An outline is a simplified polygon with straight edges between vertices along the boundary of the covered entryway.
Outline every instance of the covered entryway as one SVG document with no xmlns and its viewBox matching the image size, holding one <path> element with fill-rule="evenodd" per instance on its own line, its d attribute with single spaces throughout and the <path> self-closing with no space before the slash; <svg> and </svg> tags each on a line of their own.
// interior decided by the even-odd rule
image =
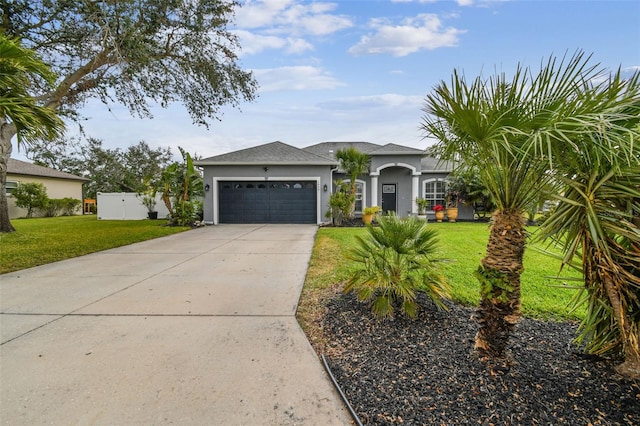
<svg viewBox="0 0 640 426">
<path fill-rule="evenodd" d="M 317 224 L 317 209 L 318 185 L 316 181 L 293 180 L 289 181 L 263 181 L 218 181 L 218 195 L 219 223 L 243 223 L 250 224 L 254 223 L 285 224 Z"/>
</svg>

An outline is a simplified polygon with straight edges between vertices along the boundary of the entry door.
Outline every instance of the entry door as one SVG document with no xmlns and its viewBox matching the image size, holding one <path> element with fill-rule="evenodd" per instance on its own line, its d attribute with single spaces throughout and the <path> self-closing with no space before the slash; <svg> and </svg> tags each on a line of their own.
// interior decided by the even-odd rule
<svg viewBox="0 0 640 426">
<path fill-rule="evenodd" d="M 382 209 L 385 214 L 391 211 L 395 212 L 397 209 L 397 197 L 396 193 L 397 185 L 395 184 L 382 184 Z"/>
</svg>

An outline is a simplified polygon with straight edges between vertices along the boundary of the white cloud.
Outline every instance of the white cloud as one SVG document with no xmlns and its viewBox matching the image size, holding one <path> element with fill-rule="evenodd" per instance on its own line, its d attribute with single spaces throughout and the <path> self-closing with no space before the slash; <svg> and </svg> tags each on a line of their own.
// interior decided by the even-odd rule
<svg viewBox="0 0 640 426">
<path fill-rule="evenodd" d="M 443 30 L 441 20 L 434 14 L 421 14 L 413 18 L 406 18 L 401 25 L 393 25 L 382 19 L 372 19 L 370 25 L 376 31 L 372 34 L 363 36 L 358 43 L 349 49 L 349 53 L 355 55 L 387 53 L 397 57 L 404 56 L 423 50 L 431 50 L 443 47 L 452 47 L 458 45 L 458 36 L 466 31 L 450 27 Z"/>
<path fill-rule="evenodd" d="M 259 53 L 267 49 L 282 49 L 286 44 L 286 40 L 280 37 L 255 34 L 248 31 L 240 30 L 235 30 L 234 33 L 238 38 L 242 49 L 241 54 L 243 55 Z"/>
<path fill-rule="evenodd" d="M 286 53 L 295 54 L 299 54 L 309 50 L 315 49 L 312 44 L 301 38 L 287 37 L 287 38 L 270 35 L 263 35 L 243 30 L 235 30 L 234 34 L 238 36 L 242 49 L 240 56 L 256 54 L 269 49 L 284 49 Z"/>
<path fill-rule="evenodd" d="M 424 100 L 421 96 L 410 96 L 395 94 L 382 94 L 378 95 L 340 98 L 325 102 L 319 103 L 318 106 L 323 109 L 344 111 L 349 110 L 353 110 L 358 111 L 370 109 L 391 109 L 396 110 L 400 109 L 413 110 L 420 110 Z"/>
<path fill-rule="evenodd" d="M 293 38 L 289 37 L 291 38 L 287 38 L 287 47 L 286 49 L 287 53 L 298 54 L 302 53 L 308 50 L 313 50 L 314 46 L 310 43 L 303 39 L 299 38 Z"/>
<path fill-rule="evenodd" d="M 325 14 L 318 14 L 320 15 L 302 16 L 296 21 L 296 25 L 294 27 L 294 33 L 306 33 L 317 36 L 329 35 L 343 29 L 354 26 L 351 20 L 345 17 Z"/>
<path fill-rule="evenodd" d="M 315 48 L 308 37 L 326 36 L 346 28 L 354 26 L 351 19 L 342 15 L 331 14 L 336 8 L 338 4 L 326 2 L 302 3 L 298 0 L 247 0 L 236 14 L 236 33 L 239 37 L 244 54 L 250 55 L 269 49 L 281 49 L 290 54 L 299 54 Z"/>
<path fill-rule="evenodd" d="M 235 20 L 237 26 L 241 28 L 256 28 L 271 25 L 277 20 L 275 19 L 295 1 L 291 0 L 246 0 L 242 7 L 237 10 Z"/>
<path fill-rule="evenodd" d="M 260 86 L 260 92 L 290 91 L 317 90 L 333 89 L 346 85 L 336 79 L 328 72 L 318 67 L 306 66 L 290 66 L 278 68 L 252 70 Z"/>
<path fill-rule="evenodd" d="M 424 4 L 425 3 L 433 3 L 439 0 L 392 0 L 393 3 L 410 3 L 415 2 Z"/>
<path fill-rule="evenodd" d="M 343 15 L 337 15 L 329 13 L 336 9 L 337 3 L 321 2 L 305 4 L 292 0 L 248 0 L 237 12 L 235 21 L 238 28 L 267 31 L 274 34 L 321 35 L 326 35 L 353 26 L 351 19 Z"/>
</svg>

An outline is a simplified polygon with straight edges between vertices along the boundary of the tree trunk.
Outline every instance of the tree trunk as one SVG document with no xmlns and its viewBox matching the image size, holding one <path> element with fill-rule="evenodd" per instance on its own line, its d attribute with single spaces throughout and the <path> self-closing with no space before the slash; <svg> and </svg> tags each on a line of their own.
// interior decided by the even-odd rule
<svg viewBox="0 0 640 426">
<path fill-rule="evenodd" d="M 632 318 L 629 318 L 628 312 L 624 305 L 621 297 L 619 288 L 620 284 L 624 285 L 624 277 L 617 274 L 614 266 L 609 263 L 606 256 L 598 255 L 598 274 L 602 282 L 611 306 L 613 313 L 622 341 L 624 358 L 624 362 L 616 367 L 616 371 L 620 374 L 635 379 L 640 379 L 640 348 L 638 330 L 632 326 Z"/>
<path fill-rule="evenodd" d="M 8 207 L 8 202 L 6 194 L 6 187 L 8 160 L 9 160 L 12 150 L 11 140 L 16 133 L 16 127 L 11 123 L 7 123 L 4 119 L 0 119 L 0 233 L 6 233 L 15 231 L 15 230 L 10 221 Z"/>
<path fill-rule="evenodd" d="M 522 212 L 517 210 L 511 211 L 498 210 L 494 213 L 486 255 L 481 261 L 481 265 L 476 274 L 480 284 L 481 301 L 476 313 L 476 317 L 479 327 L 475 340 L 475 348 L 482 356 L 497 357 L 503 356 L 511 333 L 520 316 L 520 277 L 523 270 L 523 257 L 526 240 L 526 234 Z"/>
<path fill-rule="evenodd" d="M 349 214 L 349 219 L 351 219 L 355 218 L 356 190 L 356 179 L 352 177 L 351 181 L 350 190 L 350 194 L 351 200 Z"/>
</svg>

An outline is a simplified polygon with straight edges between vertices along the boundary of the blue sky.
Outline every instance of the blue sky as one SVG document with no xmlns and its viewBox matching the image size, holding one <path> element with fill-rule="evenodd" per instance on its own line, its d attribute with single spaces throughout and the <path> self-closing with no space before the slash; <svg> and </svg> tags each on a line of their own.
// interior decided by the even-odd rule
<svg viewBox="0 0 640 426">
<path fill-rule="evenodd" d="M 395 143 L 420 148 L 428 146 L 419 129 L 425 95 L 441 80 L 448 80 L 454 67 L 472 78 L 479 74 L 490 75 L 496 70 L 511 74 L 519 62 L 534 69 L 551 54 L 559 56 L 580 49 L 593 54 L 593 61 L 613 70 L 621 67 L 628 71 L 640 67 L 640 1 L 508 1 L 461 0 L 455 1 L 406 0 L 352 0 L 342 1 L 246 0 L 236 15 L 235 30 L 241 42 L 240 60 L 243 67 L 253 70 L 260 86 L 256 102 L 241 104 L 241 111 L 226 108 L 222 121 L 213 122 L 208 129 L 193 125 L 184 109 L 177 104 L 167 109 L 154 108 L 154 119 L 132 118 L 127 110 L 116 106 L 110 111 L 97 101 L 89 103 L 81 112 L 90 119 L 84 125 L 89 135 L 103 140 L 107 148 L 126 147 L 144 139 L 152 146 L 169 146 L 176 155 L 180 145 L 191 153 L 206 157 L 277 140 L 300 147 L 323 141 L 366 141 L 380 144 Z"/>
</svg>

